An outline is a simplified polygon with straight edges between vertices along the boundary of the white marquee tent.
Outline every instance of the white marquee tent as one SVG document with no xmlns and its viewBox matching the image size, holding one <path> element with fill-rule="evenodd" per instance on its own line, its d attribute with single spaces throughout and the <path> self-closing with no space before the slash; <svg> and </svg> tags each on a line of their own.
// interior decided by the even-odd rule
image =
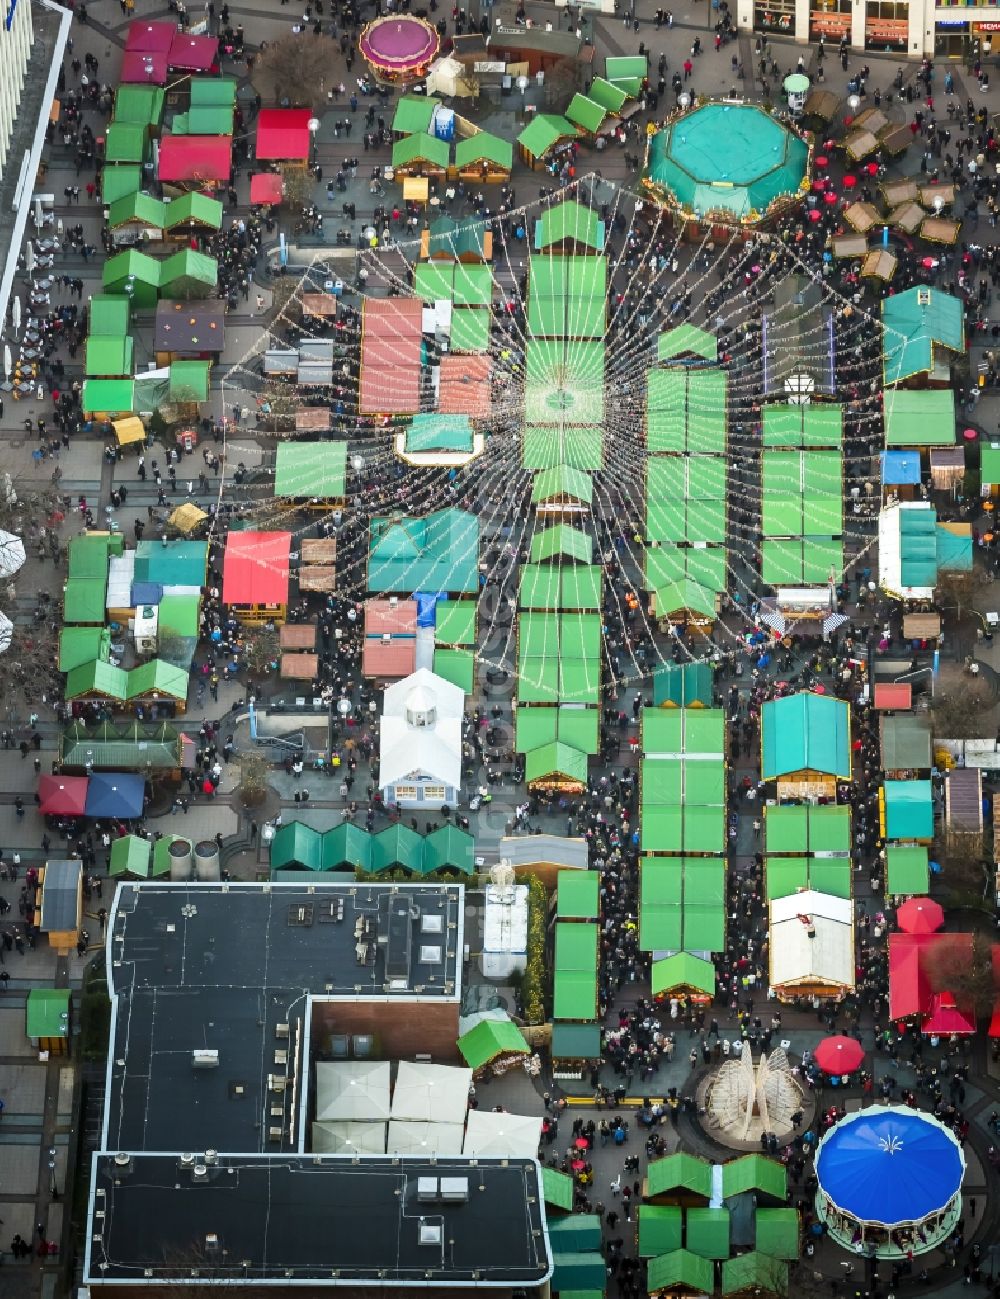
<svg viewBox="0 0 1000 1299">
<path fill-rule="evenodd" d="M 462 1123 L 416 1122 L 393 1120 L 389 1122 L 386 1150 L 388 1154 L 427 1156 L 434 1154 L 445 1156 L 457 1156 L 462 1154 L 464 1128 Z"/>
<path fill-rule="evenodd" d="M 770 983 L 777 992 L 786 989 L 792 994 L 798 986 L 818 987 L 829 991 L 829 995 L 838 995 L 853 988 L 855 982 L 853 905 L 851 901 L 812 890 L 805 890 L 770 902 Z"/>
<path fill-rule="evenodd" d="M 316 1066 L 316 1120 L 321 1121 L 336 1121 L 385 1122 L 390 1116 L 390 1065 L 388 1061 L 357 1060 L 353 1061 L 318 1062 Z"/>
<path fill-rule="evenodd" d="M 317 1153 L 340 1154 L 386 1154 L 386 1122 L 361 1122 L 345 1121 L 325 1122 L 317 1121 L 312 1124 L 312 1152 Z"/>
<path fill-rule="evenodd" d="M 436 1123 L 464 1123 L 472 1077 L 472 1069 L 403 1060 L 399 1062 L 391 1108 L 391 1119 Z"/>
<path fill-rule="evenodd" d="M 536 1158 L 541 1137 L 542 1118 L 494 1111 L 473 1110 L 469 1112 L 463 1153 L 467 1156 L 516 1157 Z"/>
</svg>

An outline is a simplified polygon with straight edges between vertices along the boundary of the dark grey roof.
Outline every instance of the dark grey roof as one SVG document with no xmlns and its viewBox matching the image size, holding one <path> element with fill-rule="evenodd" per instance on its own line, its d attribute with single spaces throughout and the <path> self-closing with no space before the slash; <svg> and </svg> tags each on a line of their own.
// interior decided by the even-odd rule
<svg viewBox="0 0 1000 1299">
<path fill-rule="evenodd" d="M 75 931 L 79 921 L 78 902 L 81 877 L 81 863 L 78 859 L 47 860 L 43 882 L 40 930 L 44 933 Z"/>
<path fill-rule="evenodd" d="M 103 1155 L 96 1159 L 94 1211 L 89 1233 L 84 1282 L 125 1281 L 136 1287 L 197 1276 L 200 1283 L 260 1283 L 279 1277 L 284 1285 L 384 1279 L 387 1285 L 499 1285 L 536 1287 L 547 1278 L 550 1268 L 538 1164 L 530 1160 L 379 1158 L 324 1157 L 226 1158 L 205 1165 L 201 1156 Z M 440 1198 L 447 1182 L 453 1199 Z"/>
<path fill-rule="evenodd" d="M 254 1152 L 268 1148 L 268 1074 L 276 1071 L 275 1051 L 286 1050 L 294 1064 L 295 1034 L 280 1040 L 278 1026 L 303 1020 L 306 995 L 350 999 L 459 1001 L 464 894 L 461 886 L 327 884 L 317 880 L 309 884 L 207 884 L 132 883 L 120 885 L 111 919 L 111 979 L 116 999 L 107 1108 L 107 1148 L 154 1151 L 213 1148 L 233 1152 Z M 357 922 L 367 924 L 365 964 L 358 962 Z M 219 1052 L 214 1067 L 196 1067 L 195 1051 Z M 406 918 L 398 914 L 400 901 L 410 903 Z"/>
</svg>

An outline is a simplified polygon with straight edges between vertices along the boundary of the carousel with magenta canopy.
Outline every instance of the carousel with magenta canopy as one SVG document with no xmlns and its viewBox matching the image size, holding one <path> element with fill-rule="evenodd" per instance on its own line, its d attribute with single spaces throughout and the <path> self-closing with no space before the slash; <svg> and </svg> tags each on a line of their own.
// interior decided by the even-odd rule
<svg viewBox="0 0 1000 1299">
<path fill-rule="evenodd" d="M 834 1241 L 849 1251 L 887 1259 L 923 1254 L 939 1247 L 952 1233 L 961 1215 L 961 1189 L 966 1167 L 961 1144 L 953 1132 L 933 1116 L 907 1107 L 873 1106 L 844 1117 L 826 1132 L 816 1150 L 815 1169 L 818 1186 L 815 1203 L 817 1214 Z"/>
<path fill-rule="evenodd" d="M 439 51 L 440 39 L 434 27 L 424 19 L 408 15 L 390 15 L 373 20 L 363 29 L 358 46 L 376 81 L 394 85 L 407 85 L 422 80 Z"/>
</svg>

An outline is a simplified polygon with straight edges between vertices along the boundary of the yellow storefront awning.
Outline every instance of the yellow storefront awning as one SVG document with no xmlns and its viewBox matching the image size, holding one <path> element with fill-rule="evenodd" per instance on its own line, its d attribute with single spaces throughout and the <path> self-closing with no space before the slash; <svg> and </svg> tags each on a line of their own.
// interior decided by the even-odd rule
<svg viewBox="0 0 1000 1299">
<path fill-rule="evenodd" d="M 119 446 L 123 446 L 137 442 L 144 441 L 146 434 L 144 426 L 140 418 L 135 415 L 112 422 Z"/>
</svg>

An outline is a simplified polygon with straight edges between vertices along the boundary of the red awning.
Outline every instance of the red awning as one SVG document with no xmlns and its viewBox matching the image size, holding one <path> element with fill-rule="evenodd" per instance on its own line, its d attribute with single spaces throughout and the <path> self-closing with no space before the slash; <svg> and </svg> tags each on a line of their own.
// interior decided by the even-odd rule
<svg viewBox="0 0 1000 1299">
<path fill-rule="evenodd" d="M 167 54 L 159 51 L 148 52 L 128 51 L 123 54 L 120 78 L 121 83 L 137 84 L 166 85 L 168 73 Z"/>
<path fill-rule="evenodd" d="M 920 964 L 920 951 L 931 936 L 926 935 L 890 934 L 889 939 L 889 990 L 890 1018 L 898 1020 L 923 1013 L 929 1002 L 930 990 Z"/>
<path fill-rule="evenodd" d="M 291 533 L 286 531 L 273 532 L 229 532 L 224 558 L 222 599 L 225 604 L 246 605 L 283 605 L 287 603 L 288 595 Z"/>
<path fill-rule="evenodd" d="M 176 24 L 164 21 L 150 21 L 138 20 L 131 23 L 128 30 L 125 48 L 126 52 L 157 52 L 165 54 L 169 51 L 174 38 L 179 34 Z"/>
<path fill-rule="evenodd" d="M 283 198 L 283 178 L 276 173 L 267 172 L 252 174 L 250 184 L 250 204 L 263 204 L 276 205 L 281 203 Z"/>
<path fill-rule="evenodd" d="M 160 140 L 158 177 L 161 182 L 191 181 L 202 182 L 228 182 L 231 174 L 232 136 L 180 136 L 166 135 Z"/>
<path fill-rule="evenodd" d="M 208 36 L 193 36 L 186 33 L 177 32 L 169 48 L 168 57 L 169 67 L 187 71 L 208 71 L 217 65 L 218 51 L 218 42 L 216 38 Z"/>
<path fill-rule="evenodd" d="M 876 710 L 910 710 L 912 706 L 912 687 L 910 683 L 876 683 L 874 693 L 874 703 Z"/>
<path fill-rule="evenodd" d="M 308 124 L 313 115 L 309 109 L 264 109 L 258 115 L 256 157 L 262 160 L 308 160 L 310 147 L 310 135 Z"/>
<path fill-rule="evenodd" d="M 41 775 L 38 786 L 39 810 L 42 815 L 71 816 L 84 816 L 89 782 L 89 777 Z"/>
<path fill-rule="evenodd" d="M 974 1012 L 964 1011 L 958 1007 L 952 994 L 946 991 L 934 994 L 931 1001 L 930 1013 L 921 1023 L 921 1031 L 926 1034 L 950 1035 L 955 1034 L 974 1034 L 976 1030 L 976 1022 Z"/>
</svg>

